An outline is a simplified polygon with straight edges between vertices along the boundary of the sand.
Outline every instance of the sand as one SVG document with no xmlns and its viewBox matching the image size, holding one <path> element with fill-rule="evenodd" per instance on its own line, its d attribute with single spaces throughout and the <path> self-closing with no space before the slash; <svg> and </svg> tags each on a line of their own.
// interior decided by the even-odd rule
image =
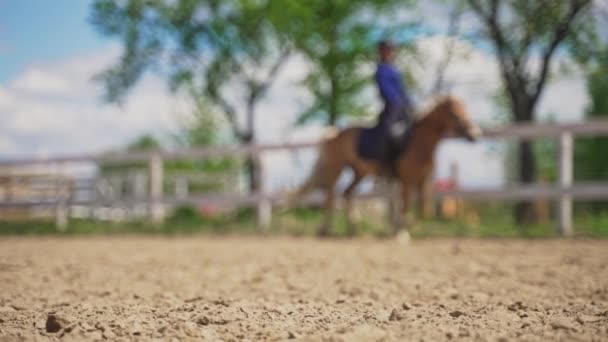
<svg viewBox="0 0 608 342">
<path fill-rule="evenodd" d="M 0 243 L 0 340 L 109 340 L 113 341 L 148 340 L 206 340 L 213 341 L 292 340 L 329 341 L 438 341 L 445 340 L 510 341 L 515 340 L 608 341 L 608 241 L 558 240 L 534 241 L 502 240 L 416 240 L 407 246 L 388 240 L 361 239 L 324 241 L 305 238 L 192 237 L 95 237 L 33 238 L 1 238 Z"/>
</svg>

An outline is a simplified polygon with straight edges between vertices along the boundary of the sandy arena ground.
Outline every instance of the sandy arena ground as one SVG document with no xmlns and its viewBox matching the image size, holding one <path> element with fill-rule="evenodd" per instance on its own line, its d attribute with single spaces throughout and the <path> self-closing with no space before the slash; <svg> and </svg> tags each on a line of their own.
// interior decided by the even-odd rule
<svg viewBox="0 0 608 342">
<path fill-rule="evenodd" d="M 394 242 L 368 239 L 322 241 L 311 239 L 226 237 L 222 238 L 198 237 L 167 238 L 133 237 L 89 238 L 1 238 L 0 243 L 0 340 L 217 340 L 235 341 L 246 340 L 403 341 L 471 340 L 488 341 L 536 340 L 589 341 L 608 340 L 608 241 L 537 241 L 421 240 L 406 246 Z"/>
</svg>

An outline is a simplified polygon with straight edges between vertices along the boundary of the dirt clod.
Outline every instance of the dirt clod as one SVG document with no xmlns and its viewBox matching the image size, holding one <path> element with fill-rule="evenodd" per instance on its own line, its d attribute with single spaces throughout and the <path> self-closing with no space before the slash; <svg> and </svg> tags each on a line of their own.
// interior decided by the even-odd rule
<svg viewBox="0 0 608 342">
<path fill-rule="evenodd" d="M 583 314 L 578 314 L 580 315 L 577 315 L 576 321 L 581 324 L 590 323 L 594 323 L 599 322 L 603 319 L 601 317 Z"/>
<path fill-rule="evenodd" d="M 393 309 L 389 317 L 389 321 L 398 321 L 403 319 L 403 316 L 399 313 L 397 309 Z"/>
<path fill-rule="evenodd" d="M 197 316 L 196 322 L 197 324 L 205 326 L 211 324 L 211 321 L 208 317 L 204 316 L 199 316 L 198 318 Z"/>
<path fill-rule="evenodd" d="M 520 310 L 524 310 L 528 308 L 522 304 L 524 303 L 520 302 L 522 301 L 518 301 L 512 304 L 511 304 L 507 307 L 509 311 L 513 311 L 515 312 Z"/>
<path fill-rule="evenodd" d="M 557 318 L 551 321 L 550 324 L 551 327 L 556 330 L 564 330 L 575 331 L 577 330 L 573 323 L 569 319 L 565 318 L 561 317 L 563 318 Z"/>
<path fill-rule="evenodd" d="M 455 311 L 453 311 L 449 313 L 450 316 L 454 318 L 457 318 L 465 315 L 465 313 L 461 311 L 457 310 Z"/>
<path fill-rule="evenodd" d="M 102 332 L 102 336 L 104 339 L 111 340 L 115 339 L 117 336 L 114 332 L 110 330 L 107 330 Z"/>
<path fill-rule="evenodd" d="M 64 316 L 61 315 L 56 313 L 51 313 L 47 315 L 47 319 L 45 324 L 46 332 L 51 333 L 56 333 L 64 329 L 68 328 L 71 322 Z"/>
</svg>

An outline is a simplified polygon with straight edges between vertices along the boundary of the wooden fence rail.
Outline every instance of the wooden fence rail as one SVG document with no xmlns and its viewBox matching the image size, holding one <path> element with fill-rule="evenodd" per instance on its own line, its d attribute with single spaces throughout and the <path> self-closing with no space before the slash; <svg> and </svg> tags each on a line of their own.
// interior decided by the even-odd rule
<svg viewBox="0 0 608 342">
<path fill-rule="evenodd" d="M 476 201 L 500 200 L 505 201 L 530 201 L 538 199 L 551 200 L 559 200 L 564 196 L 568 196 L 575 200 L 585 201 L 608 200 L 608 182 L 601 183 L 588 182 L 577 184 L 571 187 L 561 189 L 548 185 L 511 186 L 500 189 L 456 190 L 438 190 L 433 193 L 435 199 L 440 199 L 448 197 Z M 193 195 L 186 198 L 164 197 L 159 202 L 165 205 L 228 204 L 240 207 L 254 205 L 261 201 L 267 201 L 273 204 L 279 203 L 282 199 L 280 194 L 218 194 Z M 115 200 L 67 200 L 66 205 L 105 205 L 118 207 L 130 205 L 135 203 L 148 201 L 148 197 L 128 197 Z M 19 207 L 45 207 L 58 205 L 59 199 L 54 199 L 7 201 L 0 202 L 0 208 Z M 357 195 L 361 199 L 367 199 L 382 198 L 386 195 L 381 192 L 367 192 Z M 304 203 L 317 203 L 322 199 L 317 195 L 310 195 Z"/>
<path fill-rule="evenodd" d="M 126 162 L 144 162 L 148 164 L 148 173 L 149 181 L 146 198 L 136 198 L 112 201 L 112 205 L 142 203 L 147 205 L 151 222 L 161 222 L 167 205 L 210 203 L 228 203 L 238 205 L 256 205 L 258 212 L 258 222 L 261 227 L 268 226 L 271 215 L 272 202 L 277 199 L 277 194 L 262 193 L 244 196 L 240 195 L 222 194 L 199 196 L 188 195 L 187 189 L 180 198 L 170 198 L 163 193 L 163 165 L 164 161 L 257 155 L 275 151 L 293 151 L 318 147 L 319 142 L 236 146 L 221 146 L 172 151 L 161 151 L 96 154 L 47 158 L 33 158 L 0 160 L 0 168 L 18 174 L 18 168 L 39 165 L 53 166 L 60 169 L 64 164 L 81 163 L 108 164 Z M 463 190 L 440 192 L 436 196 L 449 196 L 475 200 L 533 200 L 538 198 L 557 200 L 558 206 L 557 228 L 564 235 L 570 235 L 572 231 L 572 200 L 608 200 L 608 183 L 573 184 L 573 154 L 575 137 L 608 135 L 608 120 L 598 120 L 578 123 L 560 124 L 518 124 L 501 128 L 485 128 L 483 139 L 531 140 L 541 138 L 556 138 L 560 145 L 558 159 L 559 181 L 553 186 L 543 185 L 511 186 L 498 190 Z M 26 201 L 4 200 L 0 201 L 0 208 L 12 207 L 57 206 L 58 215 L 66 216 L 62 207 L 70 205 L 93 205 L 89 202 L 67 198 L 65 194 L 59 192 L 57 200 Z M 384 194 L 365 194 L 363 197 L 378 197 Z M 63 217 L 58 219 L 58 224 L 66 224 Z"/>
</svg>

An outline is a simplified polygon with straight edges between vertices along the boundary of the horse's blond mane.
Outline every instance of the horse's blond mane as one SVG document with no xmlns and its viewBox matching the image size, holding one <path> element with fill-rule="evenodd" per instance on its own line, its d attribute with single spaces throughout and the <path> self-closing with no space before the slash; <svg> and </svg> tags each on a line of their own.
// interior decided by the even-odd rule
<svg viewBox="0 0 608 342">
<path fill-rule="evenodd" d="M 443 103 L 450 101 L 455 99 L 452 95 L 440 95 L 442 96 L 437 96 L 430 100 L 420 107 L 421 109 L 414 113 L 414 121 L 420 121 L 427 117 L 431 113 L 439 106 Z"/>
</svg>

